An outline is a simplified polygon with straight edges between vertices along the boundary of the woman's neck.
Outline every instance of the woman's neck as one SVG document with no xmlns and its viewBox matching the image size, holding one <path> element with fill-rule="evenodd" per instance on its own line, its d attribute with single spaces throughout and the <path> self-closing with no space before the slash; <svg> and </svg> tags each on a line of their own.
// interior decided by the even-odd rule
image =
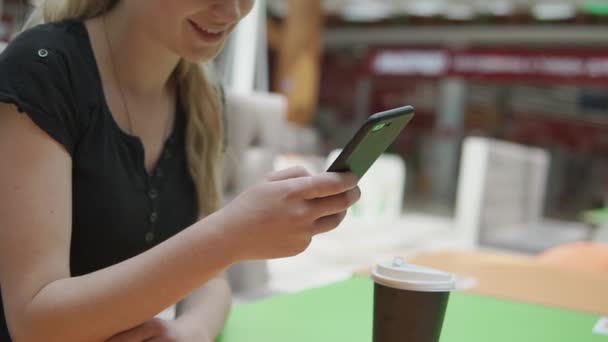
<svg viewBox="0 0 608 342">
<path fill-rule="evenodd" d="M 180 60 L 178 56 L 150 36 L 143 25 L 141 19 L 129 13 L 127 6 L 119 6 L 99 19 L 108 41 L 111 57 L 125 92 L 137 96 L 157 96 L 166 93 L 170 85 L 171 77 Z"/>
</svg>

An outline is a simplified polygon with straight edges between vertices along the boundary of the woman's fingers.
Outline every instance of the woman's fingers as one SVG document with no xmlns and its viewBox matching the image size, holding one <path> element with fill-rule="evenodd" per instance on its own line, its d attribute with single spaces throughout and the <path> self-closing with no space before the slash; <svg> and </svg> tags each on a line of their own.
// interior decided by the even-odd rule
<svg viewBox="0 0 608 342">
<path fill-rule="evenodd" d="M 315 221 L 314 228 L 314 234 L 321 234 L 332 230 L 339 226 L 341 222 L 345 219 L 347 212 L 348 211 L 344 211 L 337 214 L 332 215 L 321 218 Z"/>
<path fill-rule="evenodd" d="M 359 180 L 357 176 L 351 173 L 330 173 L 326 172 L 315 176 L 287 180 L 291 195 L 305 199 L 314 199 L 328 197 L 346 192 L 353 189 L 357 186 Z"/>
<path fill-rule="evenodd" d="M 317 218 L 328 216 L 343 212 L 349 208 L 359 200 L 361 196 L 361 192 L 358 186 L 348 191 L 340 194 L 322 198 L 311 200 L 311 204 Z"/>
</svg>

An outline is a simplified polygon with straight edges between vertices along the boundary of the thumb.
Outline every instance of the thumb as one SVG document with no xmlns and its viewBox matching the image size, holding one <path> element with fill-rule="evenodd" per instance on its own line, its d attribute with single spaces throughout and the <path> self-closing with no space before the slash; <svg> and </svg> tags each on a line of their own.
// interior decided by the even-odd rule
<svg viewBox="0 0 608 342">
<path fill-rule="evenodd" d="M 270 182 L 276 182 L 296 178 L 300 178 L 312 176 L 304 167 L 298 166 L 294 167 L 288 169 L 272 173 L 266 177 L 266 180 Z"/>
<path fill-rule="evenodd" d="M 132 329 L 126 331 L 114 336 L 106 342 L 112 342 L 135 341 L 146 341 L 152 338 L 157 337 L 160 333 L 158 323 L 152 320 L 150 320 Z"/>
</svg>

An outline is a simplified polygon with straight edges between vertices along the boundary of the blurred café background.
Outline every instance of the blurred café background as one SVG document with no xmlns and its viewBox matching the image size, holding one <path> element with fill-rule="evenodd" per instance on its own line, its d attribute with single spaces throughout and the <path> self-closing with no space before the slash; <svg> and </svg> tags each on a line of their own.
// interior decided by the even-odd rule
<svg viewBox="0 0 608 342">
<path fill-rule="evenodd" d="M 416 117 L 395 144 L 362 181 L 364 197 L 338 230 L 316 238 L 308 252 L 293 258 L 236 265 L 231 273 L 237 294 L 248 299 L 321 285 L 347 277 L 355 270 L 388 257 L 442 249 L 489 250 L 539 257 L 561 246 L 584 247 L 608 242 L 608 37 L 608 1 L 572 0 L 258 0 L 252 13 L 235 32 L 222 55 L 214 63 L 217 77 L 227 90 L 226 114 L 230 123 L 227 163 L 227 199 L 273 170 L 301 164 L 313 172 L 322 172 L 369 114 L 404 105 L 416 106 Z M 7 41 L 18 31 L 30 8 L 24 0 L 0 0 L 0 40 Z M 588 267 L 589 261 L 583 257 L 575 267 Z M 608 268 L 605 252 L 601 260 L 604 273 Z"/>
</svg>

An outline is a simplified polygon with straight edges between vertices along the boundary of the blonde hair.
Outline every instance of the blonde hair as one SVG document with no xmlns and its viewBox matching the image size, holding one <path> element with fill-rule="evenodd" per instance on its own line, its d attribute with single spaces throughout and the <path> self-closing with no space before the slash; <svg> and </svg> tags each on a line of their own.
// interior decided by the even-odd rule
<svg viewBox="0 0 608 342">
<path fill-rule="evenodd" d="M 223 135 L 222 104 L 218 88 L 210 82 L 202 65 L 181 60 L 175 71 L 175 76 L 178 83 L 179 95 L 187 113 L 188 121 L 186 132 L 186 150 L 190 173 L 196 186 L 199 212 L 200 216 L 210 214 L 220 208 L 223 200 L 222 195 Z M 54 22 L 69 19 L 85 20 L 103 15 L 117 5 L 120 0 L 36 0 L 33 4 L 37 6 L 24 28 L 28 28 L 42 22 Z"/>
</svg>

